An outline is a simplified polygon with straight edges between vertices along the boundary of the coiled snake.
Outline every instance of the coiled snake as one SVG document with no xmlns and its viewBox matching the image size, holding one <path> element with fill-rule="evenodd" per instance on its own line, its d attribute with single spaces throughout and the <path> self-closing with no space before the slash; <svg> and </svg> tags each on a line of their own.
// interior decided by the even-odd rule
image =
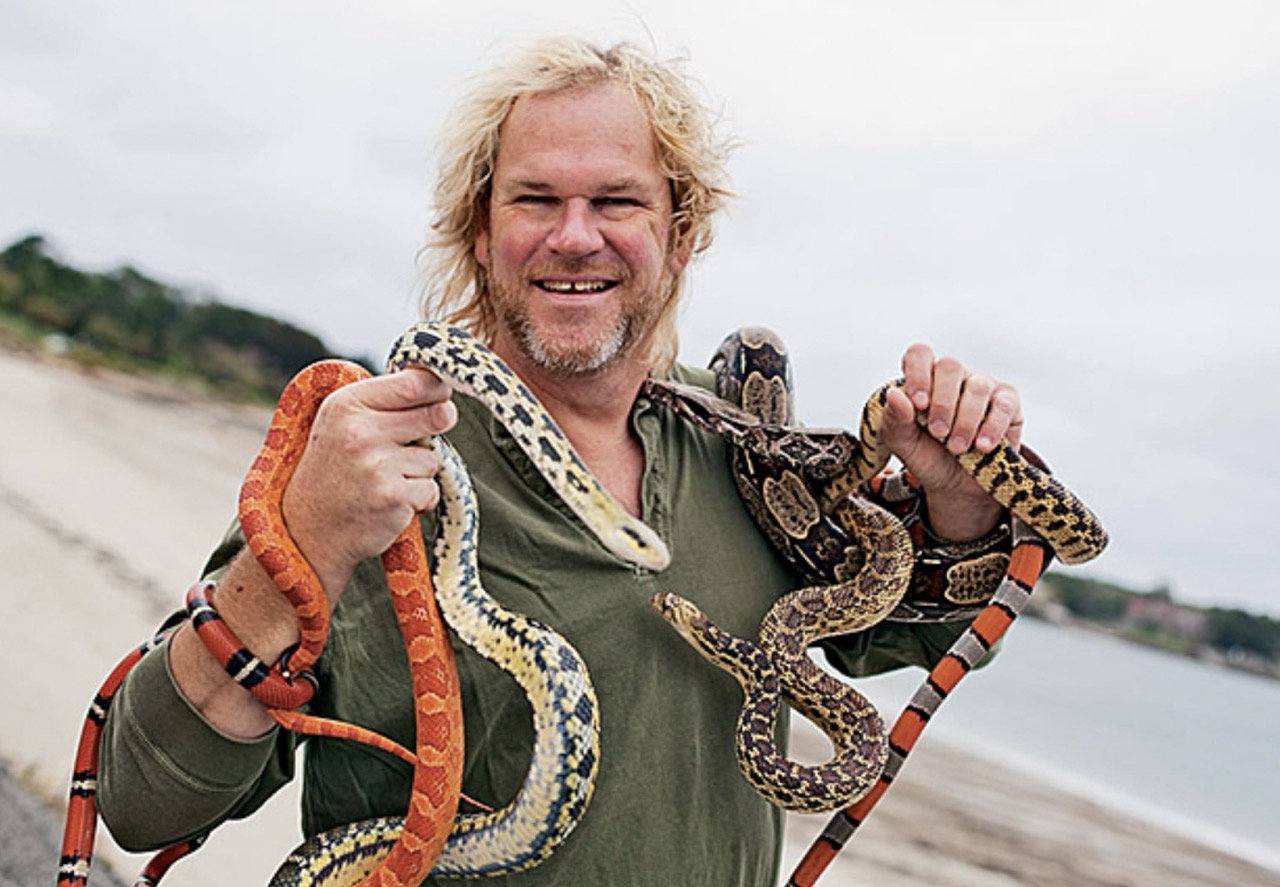
<svg viewBox="0 0 1280 887">
<path fill-rule="evenodd" d="M 785 347 L 767 330 L 749 329 L 730 335 L 713 358 L 718 398 L 701 389 L 650 379 L 643 393 L 727 440 L 742 499 L 766 536 L 811 586 L 782 597 L 765 615 L 756 643 L 727 636 L 689 602 L 674 595 L 657 596 L 651 603 L 706 658 L 737 676 L 746 696 L 737 734 L 737 753 L 744 776 L 766 799 L 789 810 L 825 812 L 883 792 L 887 762 L 896 770 L 904 756 L 902 731 L 886 736 L 881 717 L 859 692 L 822 672 L 806 655 L 807 648 L 824 637 L 864 630 L 902 607 L 912 567 L 911 543 L 899 520 L 857 494 L 883 471 L 889 459 L 878 433 L 887 384 L 870 397 L 863 413 L 860 438 L 843 431 L 794 427 L 793 395 Z M 1095 516 L 1067 489 L 1003 442 L 989 454 L 970 452 L 957 458 L 962 467 L 1014 515 L 1016 540 L 1021 547 L 1041 534 L 1066 563 L 1078 563 L 1098 555 L 1108 540 Z M 780 755 L 772 739 L 780 697 L 824 729 L 836 753 L 826 765 L 802 766 Z M 962 655 L 951 657 L 932 689 L 934 706 L 1000 634 L 990 630 L 1001 618 L 987 615 L 978 641 L 965 632 Z M 989 607 L 1007 616 L 1006 603 L 1035 582 L 1041 560 L 1016 549 L 1008 574 Z"/>
<path fill-rule="evenodd" d="M 473 876 L 519 871 L 543 861 L 573 829 L 591 797 L 597 764 L 598 709 L 586 670 L 577 652 L 554 631 L 497 605 L 479 584 L 475 555 L 477 508 L 464 465 L 443 438 L 423 441 L 440 456 L 441 515 L 435 547 L 434 602 L 425 551 L 414 521 L 383 558 L 414 678 L 417 753 L 396 751 L 416 763 L 408 814 L 353 824 L 316 837 L 295 851 L 277 873 L 272 884 L 417 884 L 430 873 Z M 388 372 L 420 365 L 437 373 L 456 389 L 482 401 L 507 428 L 558 493 L 608 549 L 622 559 L 658 571 L 669 558 L 661 539 L 618 505 L 596 481 L 547 412 L 507 366 L 463 330 L 425 322 L 405 331 L 390 354 Z M 296 607 L 301 644 L 271 670 L 243 650 L 224 651 L 227 670 L 265 697 L 292 708 L 309 698 L 308 683 L 296 680 L 318 657 L 327 633 L 327 606 L 319 584 L 284 532 L 278 502 L 320 401 L 331 391 L 366 374 L 350 364 L 328 361 L 304 370 L 285 390 L 262 449 L 242 488 L 242 523 L 251 549 Z M 435 613 L 435 602 L 461 640 L 512 673 L 529 698 L 535 715 L 535 744 L 529 773 L 517 797 L 503 810 L 457 817 L 462 751 L 461 718 L 451 648 Z M 86 882 L 96 820 L 97 739 L 114 691 L 144 647 L 122 661 L 97 696 L 81 736 L 58 883 Z M 212 649 L 228 640 L 197 587 L 187 603 Z M 336 728 L 281 710 L 277 718 L 289 727 L 332 736 Z M 154 884 L 183 847 L 164 852 L 145 874 Z M 379 741 L 347 725 L 337 725 L 336 734 L 367 741 Z"/>
</svg>

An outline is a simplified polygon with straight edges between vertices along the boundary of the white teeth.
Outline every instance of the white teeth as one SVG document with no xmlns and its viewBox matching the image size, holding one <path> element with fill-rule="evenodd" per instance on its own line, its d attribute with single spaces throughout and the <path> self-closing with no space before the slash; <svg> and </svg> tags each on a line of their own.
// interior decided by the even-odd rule
<svg viewBox="0 0 1280 887">
<path fill-rule="evenodd" d="M 612 285 L 609 281 L 544 281 L 539 282 L 540 286 L 549 291 L 559 293 L 590 293 L 601 292 Z"/>
</svg>

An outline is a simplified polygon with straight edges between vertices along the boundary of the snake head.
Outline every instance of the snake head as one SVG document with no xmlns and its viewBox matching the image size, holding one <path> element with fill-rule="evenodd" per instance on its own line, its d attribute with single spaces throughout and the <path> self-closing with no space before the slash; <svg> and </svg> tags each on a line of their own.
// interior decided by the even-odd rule
<svg viewBox="0 0 1280 887">
<path fill-rule="evenodd" d="M 686 599 L 673 593 L 655 593 L 649 599 L 650 606 L 690 642 L 694 642 L 693 633 L 700 627 L 708 623 L 707 618 L 698 607 Z"/>
<path fill-rule="evenodd" d="M 656 572 L 661 572 L 670 565 L 670 552 L 659 535 L 640 520 L 632 520 L 621 524 L 606 534 L 603 540 L 612 551 L 629 562 Z"/>
</svg>

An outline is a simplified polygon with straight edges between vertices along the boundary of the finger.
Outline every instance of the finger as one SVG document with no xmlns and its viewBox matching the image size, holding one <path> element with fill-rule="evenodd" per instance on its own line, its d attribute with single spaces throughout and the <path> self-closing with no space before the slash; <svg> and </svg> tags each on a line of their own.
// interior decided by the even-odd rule
<svg viewBox="0 0 1280 887">
<path fill-rule="evenodd" d="M 916 420 L 917 411 L 903 390 L 893 387 L 887 390 L 881 422 L 881 438 L 890 451 L 904 461 L 913 457 L 915 451 L 924 433 Z"/>
<path fill-rule="evenodd" d="M 1003 437 L 1016 449 L 1019 443 L 1023 423 L 1018 392 L 1011 386 L 998 383 L 991 397 L 985 420 L 979 429 L 973 445 L 982 452 L 989 452 Z"/>
<path fill-rule="evenodd" d="M 904 352 L 901 363 L 904 379 L 903 387 L 907 396 L 916 409 L 927 409 L 930 403 L 935 359 L 933 350 L 926 343 L 914 343 Z"/>
<path fill-rule="evenodd" d="M 405 427 L 407 442 L 419 441 L 426 437 L 445 433 L 455 425 L 457 420 L 456 406 L 450 400 L 414 410 L 398 415 L 399 423 Z"/>
<path fill-rule="evenodd" d="M 354 398 L 363 406 L 372 410 L 390 412 L 415 408 L 445 401 L 450 397 L 452 390 L 442 378 L 425 368 L 409 367 L 402 371 L 370 378 L 348 386 L 349 396 Z"/>
<path fill-rule="evenodd" d="M 436 427 L 433 433 L 441 434 L 449 430 L 455 426 L 458 420 L 458 413 L 456 405 L 450 397 L 450 399 L 430 406 L 428 410 Z"/>
<path fill-rule="evenodd" d="M 996 381 L 989 376 L 981 374 L 973 374 L 965 377 L 946 443 L 948 451 L 955 455 L 966 452 L 979 433 L 979 429 L 987 419 L 992 395 L 996 388 Z"/>
<path fill-rule="evenodd" d="M 383 411 L 395 415 L 397 419 L 395 427 L 399 429 L 396 438 L 402 442 L 416 441 L 428 436 L 445 433 L 455 425 L 457 420 L 457 411 L 452 399 L 452 387 L 431 370 L 417 367 L 408 367 L 403 370 L 383 378 L 397 380 L 390 396 L 403 398 L 396 407 L 394 401 L 384 403 Z"/>
<path fill-rule="evenodd" d="M 361 423 L 372 426 L 375 433 L 402 445 L 433 435 L 445 433 L 457 423 L 457 410 L 451 399 L 452 389 L 433 373 L 426 370 L 414 369 L 365 380 L 334 392 L 321 408 L 359 417 Z"/>
<path fill-rule="evenodd" d="M 416 443 L 411 443 L 402 447 L 394 467 L 401 476 L 407 479 L 432 479 L 438 474 L 440 467 L 440 462 L 436 453 L 426 447 Z"/>
<path fill-rule="evenodd" d="M 429 512 L 435 509 L 439 503 L 440 495 L 440 489 L 434 478 L 407 478 L 406 482 L 407 500 L 417 513 Z"/>
<path fill-rule="evenodd" d="M 892 388 L 887 394 L 881 429 L 883 442 L 926 489 L 953 486 L 960 471 L 954 457 L 946 452 L 943 446 L 926 433 L 916 420 L 917 412 L 903 392 Z"/>
<path fill-rule="evenodd" d="M 446 401 L 451 395 L 453 390 L 449 382 L 434 372 L 423 367 L 411 366 L 392 374 L 391 378 L 398 378 L 402 385 L 401 392 L 417 404 L 424 405 Z"/>
<path fill-rule="evenodd" d="M 944 356 L 935 361 L 933 369 L 933 382 L 927 416 L 927 427 L 930 435 L 939 441 L 945 443 L 951 434 L 957 408 L 959 404 L 962 388 L 967 372 L 963 364 L 954 357 Z"/>
<path fill-rule="evenodd" d="M 315 445 L 317 441 L 327 439 L 331 446 L 336 442 L 349 457 L 361 452 L 372 452 L 388 446 L 401 447 L 417 443 L 425 438 L 445 433 L 455 425 L 457 416 L 456 408 L 451 401 L 425 407 L 391 412 L 354 408 L 344 409 L 341 404 L 325 405 L 313 428 L 309 445 Z"/>
<path fill-rule="evenodd" d="M 887 424 L 898 425 L 904 425 L 908 422 L 912 425 L 918 427 L 915 420 L 916 414 L 915 407 L 904 390 L 897 387 L 890 387 L 886 393 L 883 422 Z"/>
</svg>

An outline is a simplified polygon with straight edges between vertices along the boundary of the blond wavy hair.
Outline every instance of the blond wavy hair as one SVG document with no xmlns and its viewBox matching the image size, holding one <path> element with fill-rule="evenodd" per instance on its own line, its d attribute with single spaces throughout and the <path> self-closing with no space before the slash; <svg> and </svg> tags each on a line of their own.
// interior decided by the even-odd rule
<svg viewBox="0 0 1280 887">
<path fill-rule="evenodd" d="M 439 171 L 435 190 L 432 234 L 422 254 L 425 277 L 421 306 L 424 316 L 457 323 L 485 341 L 492 341 L 499 322 L 490 296 L 488 274 L 473 254 L 477 235 L 485 229 L 493 173 L 498 153 L 501 127 L 518 98 L 613 82 L 624 84 L 637 97 L 653 131 L 659 162 L 670 183 L 674 212 L 669 249 L 688 249 L 691 257 L 703 253 L 714 240 L 713 217 L 731 195 L 725 165 L 732 145 L 718 133 L 718 120 L 699 99 L 680 59 L 660 61 L 627 42 L 603 49 L 576 37 L 557 37 L 526 44 L 477 77 L 445 123 L 439 147 Z M 670 368 L 678 351 L 676 324 L 684 274 L 674 277 L 649 343 L 648 365 L 660 374 Z"/>
</svg>

